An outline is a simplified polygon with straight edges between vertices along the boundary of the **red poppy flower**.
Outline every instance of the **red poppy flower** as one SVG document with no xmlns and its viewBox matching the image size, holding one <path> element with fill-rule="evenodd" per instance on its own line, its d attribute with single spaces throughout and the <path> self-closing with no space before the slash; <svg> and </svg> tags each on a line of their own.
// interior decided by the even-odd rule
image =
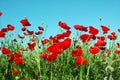
<svg viewBox="0 0 120 80">
<path fill-rule="evenodd" d="M 0 38 L 6 37 L 5 36 L 5 32 L 0 31 Z"/>
<path fill-rule="evenodd" d="M 16 75 L 19 74 L 19 70 L 12 70 L 12 74 Z"/>
<path fill-rule="evenodd" d="M 3 47 L 2 48 L 1 52 L 4 54 L 5 54 L 9 55 L 13 53 L 7 48 Z"/>
<path fill-rule="evenodd" d="M 58 25 L 62 28 L 66 30 L 70 30 L 70 28 L 66 23 L 59 21 Z"/>
<path fill-rule="evenodd" d="M 88 34 L 82 34 L 80 37 L 80 38 L 82 41 L 83 42 L 89 42 L 91 40 L 91 36 Z"/>
<path fill-rule="evenodd" d="M 80 49 L 78 48 L 72 51 L 72 56 L 75 57 L 81 57 L 83 55 L 83 51 Z"/>
<path fill-rule="evenodd" d="M 38 29 L 42 31 L 44 31 L 44 28 L 40 26 L 38 26 Z"/>
<path fill-rule="evenodd" d="M 103 36 L 97 36 L 97 39 L 103 40 L 104 42 L 105 38 L 104 36 Z"/>
<path fill-rule="evenodd" d="M 105 34 L 106 33 L 111 29 L 109 27 L 102 25 L 101 26 L 102 30 Z"/>
<path fill-rule="evenodd" d="M 64 35 L 62 34 L 57 34 L 55 37 L 55 39 L 59 40 L 64 38 Z"/>
<path fill-rule="evenodd" d="M 43 42 L 42 43 L 43 45 L 48 43 L 49 41 L 49 39 L 45 39 L 41 41 Z"/>
<path fill-rule="evenodd" d="M 16 58 L 12 61 L 14 61 L 14 63 L 18 65 L 19 64 L 23 64 L 24 62 L 24 60 L 20 57 L 18 58 Z"/>
<path fill-rule="evenodd" d="M 120 29 L 118 29 L 118 32 L 120 32 Z"/>
<path fill-rule="evenodd" d="M 115 53 L 120 55 L 120 50 L 115 50 Z"/>
<path fill-rule="evenodd" d="M 56 60 L 58 56 L 58 54 L 57 53 L 53 53 L 50 55 L 48 55 L 48 62 L 50 63 L 52 61 Z"/>
<path fill-rule="evenodd" d="M 95 47 L 90 47 L 90 50 L 89 48 L 90 53 L 95 54 L 99 53 L 100 51 L 100 49 L 98 47 L 94 46 Z"/>
<path fill-rule="evenodd" d="M 62 43 L 63 50 L 67 49 L 71 46 L 72 40 L 70 38 L 66 38 Z"/>
<path fill-rule="evenodd" d="M 102 40 L 98 40 L 96 44 L 98 46 L 105 46 L 106 44 L 106 42 Z"/>
<path fill-rule="evenodd" d="M 19 51 L 19 53 L 15 53 L 14 56 L 14 58 L 18 58 L 23 56 L 22 55 Z"/>
<path fill-rule="evenodd" d="M 87 28 L 89 27 L 85 27 L 82 25 L 74 25 L 74 27 L 77 31 L 78 30 L 86 32 L 89 30 Z"/>
<path fill-rule="evenodd" d="M 20 30 L 25 31 L 26 31 L 26 27 L 24 27 Z"/>
<path fill-rule="evenodd" d="M 96 35 L 90 35 L 91 37 L 91 39 L 95 40 L 96 39 Z"/>
<path fill-rule="evenodd" d="M 83 65 L 87 65 L 88 64 L 88 60 L 86 59 L 83 60 Z"/>
<path fill-rule="evenodd" d="M 31 26 L 31 25 L 27 19 L 24 19 L 20 21 L 23 26 Z"/>
<path fill-rule="evenodd" d="M 32 43 L 28 43 L 28 47 L 30 50 L 34 50 L 35 44 L 35 43 L 30 44 Z"/>
<path fill-rule="evenodd" d="M 112 35 L 108 35 L 107 37 L 108 39 L 113 40 L 113 36 Z"/>
<path fill-rule="evenodd" d="M 3 32 L 7 32 L 8 30 L 8 28 L 2 28 L 1 31 Z"/>
<path fill-rule="evenodd" d="M 58 43 L 60 41 L 55 37 L 57 36 L 53 37 L 52 41 L 54 42 L 52 43 Z"/>
<path fill-rule="evenodd" d="M 31 38 L 31 41 L 35 43 L 37 42 L 37 38 Z"/>
<path fill-rule="evenodd" d="M 58 45 L 61 43 L 57 44 L 54 44 L 50 46 L 47 48 L 47 52 L 51 52 L 59 54 L 62 53 L 62 49 L 63 50 L 61 45 Z"/>
<path fill-rule="evenodd" d="M 108 35 L 108 39 L 112 40 L 116 40 L 117 38 L 117 36 L 115 32 L 112 32 L 111 35 Z"/>
<path fill-rule="evenodd" d="M 47 58 L 47 54 L 46 53 L 42 53 L 41 55 L 40 53 L 40 57 L 43 59 Z"/>
<path fill-rule="evenodd" d="M 8 61 L 13 61 L 14 59 L 14 55 L 12 54 L 8 56 Z"/>
<path fill-rule="evenodd" d="M 9 24 L 8 23 L 7 27 L 9 31 L 11 31 L 15 29 L 15 27 Z"/>
<path fill-rule="evenodd" d="M 111 32 L 111 35 L 115 36 L 116 34 L 116 32 Z"/>
<path fill-rule="evenodd" d="M 30 35 L 34 34 L 34 31 L 27 30 L 28 35 Z"/>
<path fill-rule="evenodd" d="M 44 32 L 39 31 L 34 33 L 37 35 L 39 35 L 43 33 Z"/>
<path fill-rule="evenodd" d="M 88 64 L 88 61 L 85 59 L 81 57 L 76 57 L 76 66 L 79 66 Z"/>
<path fill-rule="evenodd" d="M 71 33 L 71 31 L 66 31 L 68 32 L 64 32 L 62 35 L 65 37 L 69 37 Z"/>
<path fill-rule="evenodd" d="M 100 31 L 92 26 L 89 26 L 89 33 L 94 34 L 92 35 L 97 35 L 99 32 Z"/>
<path fill-rule="evenodd" d="M 2 16 L 2 14 L 4 13 L 0 12 L 0 16 Z"/>
</svg>

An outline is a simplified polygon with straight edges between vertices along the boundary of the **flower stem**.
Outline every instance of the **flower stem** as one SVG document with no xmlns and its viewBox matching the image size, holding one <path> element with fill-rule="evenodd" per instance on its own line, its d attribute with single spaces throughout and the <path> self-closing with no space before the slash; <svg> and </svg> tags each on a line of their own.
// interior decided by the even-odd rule
<svg viewBox="0 0 120 80">
<path fill-rule="evenodd" d="M 80 69 L 79 80 L 83 80 L 82 77 L 83 75 L 81 74 L 83 73 L 82 69 L 83 71 L 82 66 L 80 66 Z"/>
</svg>

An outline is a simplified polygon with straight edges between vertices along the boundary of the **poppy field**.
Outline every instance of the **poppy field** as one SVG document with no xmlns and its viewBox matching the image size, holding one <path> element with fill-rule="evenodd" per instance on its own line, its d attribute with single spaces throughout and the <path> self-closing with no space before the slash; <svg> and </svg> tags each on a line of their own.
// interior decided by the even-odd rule
<svg viewBox="0 0 120 80">
<path fill-rule="evenodd" d="M 119 31 L 117 32 L 111 31 L 110 27 L 105 25 L 101 25 L 100 24 L 99 29 L 93 26 L 87 26 L 76 24 L 74 26 L 70 26 L 66 23 L 60 20 L 56 26 L 60 26 L 57 28 L 61 28 L 61 29 L 60 33 L 53 35 L 55 36 L 49 35 L 49 38 L 45 38 L 43 35 L 44 31 L 45 33 L 46 26 L 39 26 L 35 29 L 38 31 L 29 30 L 28 28 L 32 25 L 26 17 L 23 19 L 21 19 L 19 23 L 23 26 L 19 29 L 21 30 L 23 34 L 17 34 L 15 38 L 11 38 L 11 36 L 15 33 L 11 34 L 15 29 L 15 25 L 9 24 L 5 27 L 4 28 L 0 28 L 0 44 L 1 42 L 0 51 L 0 80 L 120 80 L 120 46 L 119 39 L 120 29 L 116 29 Z M 70 27 L 74 27 L 74 34 Z M 0 17 L 2 17 L 3 12 L 0 12 Z"/>
</svg>

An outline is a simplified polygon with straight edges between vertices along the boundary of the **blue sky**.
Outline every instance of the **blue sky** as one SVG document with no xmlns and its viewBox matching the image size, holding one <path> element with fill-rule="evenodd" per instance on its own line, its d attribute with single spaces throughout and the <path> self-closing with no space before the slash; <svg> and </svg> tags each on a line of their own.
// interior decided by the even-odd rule
<svg viewBox="0 0 120 80">
<path fill-rule="evenodd" d="M 29 30 L 33 30 L 31 29 L 37 30 L 37 27 L 43 22 L 46 24 L 48 24 L 48 27 L 46 33 L 46 37 L 50 36 L 51 35 L 55 35 L 59 32 L 58 30 L 60 29 L 58 25 L 58 22 L 61 21 L 66 22 L 69 26 L 73 28 L 74 25 L 77 24 L 88 26 L 92 25 L 97 28 L 100 28 L 101 23 L 102 24 L 107 26 L 110 25 L 111 31 L 117 31 L 117 28 L 120 28 L 120 0 L 0 0 L 0 11 L 4 12 L 2 17 L 0 17 L 0 23 L 1 27 L 6 27 L 7 24 L 11 24 L 15 26 L 16 27 L 16 31 L 15 33 L 17 36 L 17 33 L 21 33 L 21 29 L 22 25 L 20 24 L 20 20 L 24 18 L 24 16 L 27 16 L 28 19 L 32 25 L 33 26 L 29 27 Z M 103 18 L 102 22 L 99 21 L 99 17 L 101 17 Z"/>
</svg>

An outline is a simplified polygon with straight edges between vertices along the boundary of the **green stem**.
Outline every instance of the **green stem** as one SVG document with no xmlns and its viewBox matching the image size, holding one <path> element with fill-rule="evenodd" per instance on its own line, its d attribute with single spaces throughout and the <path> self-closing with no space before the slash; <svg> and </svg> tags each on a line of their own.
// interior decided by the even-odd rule
<svg viewBox="0 0 120 80">
<path fill-rule="evenodd" d="M 52 65 L 49 67 L 51 67 L 50 78 L 50 80 L 52 80 Z"/>
<path fill-rule="evenodd" d="M 79 76 L 79 80 L 83 80 L 82 75 L 83 77 L 82 73 L 83 73 L 82 69 L 83 70 L 82 68 L 84 67 L 80 66 L 80 71 Z"/>
<path fill-rule="evenodd" d="M 86 80 L 89 80 L 89 74 L 90 66 L 89 64 L 87 71 Z"/>
</svg>

